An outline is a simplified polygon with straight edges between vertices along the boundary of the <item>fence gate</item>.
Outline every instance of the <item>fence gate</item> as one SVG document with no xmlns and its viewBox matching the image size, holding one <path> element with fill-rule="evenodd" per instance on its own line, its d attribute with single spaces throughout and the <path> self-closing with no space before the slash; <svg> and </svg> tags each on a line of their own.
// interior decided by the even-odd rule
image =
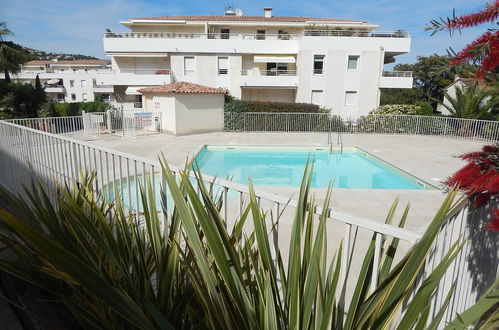
<svg viewBox="0 0 499 330">
<path fill-rule="evenodd" d="M 96 113 L 83 113 L 84 135 L 91 137 L 99 138 L 101 134 L 111 134 L 131 138 L 142 135 L 157 134 L 161 132 L 161 113 L 157 112 L 140 112 L 117 110 L 110 110 L 106 112 Z"/>
<path fill-rule="evenodd" d="M 125 137 L 134 138 L 141 135 L 157 134 L 161 132 L 161 113 L 157 112 L 123 112 L 123 128 Z"/>
<path fill-rule="evenodd" d="M 106 129 L 106 113 L 86 113 L 82 113 L 83 121 L 83 125 L 84 133 L 86 136 L 99 138 L 101 133 L 103 129 Z"/>
</svg>

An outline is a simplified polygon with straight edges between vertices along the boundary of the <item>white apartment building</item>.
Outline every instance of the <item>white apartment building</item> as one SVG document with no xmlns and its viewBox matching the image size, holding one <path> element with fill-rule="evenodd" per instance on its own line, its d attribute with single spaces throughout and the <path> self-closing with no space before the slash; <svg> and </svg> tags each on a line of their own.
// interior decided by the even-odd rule
<svg viewBox="0 0 499 330">
<path fill-rule="evenodd" d="M 393 62 L 396 56 L 410 51 L 411 38 L 405 31 L 385 32 L 374 31 L 378 26 L 362 21 L 321 18 L 273 16 L 272 8 L 264 8 L 263 16 L 244 16 L 240 10 L 227 10 L 224 15 L 190 16 L 170 16 L 135 18 L 120 22 L 129 32 L 107 32 L 104 38 L 104 50 L 111 58 L 113 74 L 97 76 L 96 85 L 114 86 L 115 99 L 132 103 L 142 101 L 137 89 L 178 81 L 186 81 L 212 87 L 227 88 L 232 96 L 246 100 L 314 103 L 332 109 L 332 113 L 347 118 L 354 118 L 367 113 L 379 105 L 380 88 L 412 88 L 412 72 L 384 71 L 384 64 Z"/>
<path fill-rule="evenodd" d="M 34 86 L 37 74 L 46 91 L 48 100 L 55 102 L 75 102 L 94 101 L 100 97 L 106 100 L 113 101 L 114 86 L 98 84 L 96 83 L 98 75 L 108 75 L 113 73 L 109 60 L 64 60 L 60 61 L 48 60 L 35 60 L 26 63 L 22 66 L 21 71 L 11 76 L 13 81 L 17 81 L 30 83 Z"/>
</svg>

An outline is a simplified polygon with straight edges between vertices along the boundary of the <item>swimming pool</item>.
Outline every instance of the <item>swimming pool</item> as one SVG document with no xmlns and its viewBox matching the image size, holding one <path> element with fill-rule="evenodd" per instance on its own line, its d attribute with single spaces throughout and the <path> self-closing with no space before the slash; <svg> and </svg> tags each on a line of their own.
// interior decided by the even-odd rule
<svg viewBox="0 0 499 330">
<path fill-rule="evenodd" d="M 299 187 L 301 182 L 305 165 L 309 158 L 314 161 L 314 169 L 312 183 L 312 188 L 326 188 L 331 180 L 334 188 L 367 189 L 397 189 L 416 190 L 433 189 L 432 186 L 405 172 L 358 148 L 344 147 L 343 151 L 334 149 L 330 151 L 328 147 L 299 147 L 225 146 L 205 146 L 196 156 L 194 161 L 202 173 L 223 178 L 228 178 L 234 182 L 246 184 L 250 178 L 255 186 L 282 187 Z"/>
</svg>

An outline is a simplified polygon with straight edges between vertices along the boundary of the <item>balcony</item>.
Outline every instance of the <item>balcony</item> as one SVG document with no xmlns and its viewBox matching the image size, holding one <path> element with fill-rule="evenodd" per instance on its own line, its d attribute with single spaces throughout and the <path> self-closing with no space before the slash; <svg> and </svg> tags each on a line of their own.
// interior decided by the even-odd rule
<svg viewBox="0 0 499 330">
<path fill-rule="evenodd" d="M 241 73 L 240 83 L 241 87 L 268 87 L 291 88 L 296 88 L 298 83 L 298 79 L 296 70 L 242 70 Z"/>
<path fill-rule="evenodd" d="M 412 88 L 413 82 L 412 71 L 383 71 L 380 81 L 380 88 Z"/>
<path fill-rule="evenodd" d="M 44 89 L 46 93 L 64 93 L 65 91 L 65 89 L 63 85 L 61 84 L 48 84 L 46 83 L 44 87 L 45 87 Z"/>
<path fill-rule="evenodd" d="M 286 33 L 274 34 L 244 34 L 222 33 L 196 33 L 174 32 L 127 32 L 119 33 L 109 32 L 105 33 L 105 38 L 155 38 L 178 39 L 225 39 L 264 40 L 293 40 L 300 39 L 304 36 L 335 37 L 361 37 L 384 38 L 409 38 L 410 36 L 408 32 L 403 30 L 393 31 L 377 31 L 355 30 L 305 30 L 300 34 L 290 34 Z"/>
<path fill-rule="evenodd" d="M 126 33 L 106 33 L 104 40 L 104 49 L 108 55 L 129 53 L 134 54 L 138 52 L 147 53 L 165 54 L 170 52 L 217 53 L 261 53 L 296 54 L 299 49 L 299 43 L 300 35 L 280 34 L 268 34 L 264 35 L 254 34 L 203 33 L 130 32 Z"/>
<path fill-rule="evenodd" d="M 114 93 L 114 86 L 112 85 L 99 85 L 96 83 L 93 85 L 94 93 Z"/>
<path fill-rule="evenodd" d="M 96 86 L 108 85 L 112 86 L 117 85 L 123 85 L 125 86 L 132 85 L 141 86 L 139 85 L 150 86 L 168 84 L 173 81 L 173 72 L 169 69 L 137 69 L 124 69 L 104 75 L 99 75 L 96 79 Z"/>
</svg>

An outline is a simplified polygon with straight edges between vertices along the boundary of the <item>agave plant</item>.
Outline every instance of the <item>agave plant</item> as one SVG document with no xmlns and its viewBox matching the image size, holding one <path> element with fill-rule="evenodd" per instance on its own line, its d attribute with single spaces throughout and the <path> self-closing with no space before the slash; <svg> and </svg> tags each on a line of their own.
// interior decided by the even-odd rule
<svg viewBox="0 0 499 330">
<path fill-rule="evenodd" d="M 248 203 L 232 228 L 228 230 L 220 214 L 223 199 L 214 197 L 212 188 L 204 186 L 201 173 L 194 173 L 197 179 L 194 183 L 188 168 L 175 176 L 162 159 L 162 174 L 176 206 L 167 223 L 161 224 L 160 213 L 166 214 L 166 210 L 157 211 L 151 187 L 142 187 L 143 216 L 125 210 L 117 198 L 115 203 L 104 200 L 92 190 L 93 175 L 83 175 L 80 184 L 72 186 L 55 186 L 56 196 L 50 196 L 44 183 L 36 182 L 26 190 L 27 198 L 11 196 L 7 191 L 0 189 L 0 197 L 12 212 L 0 210 L 0 240 L 10 253 L 0 255 L 0 269 L 45 290 L 50 297 L 62 303 L 82 328 L 159 329 L 177 328 L 304 329 L 412 328 L 434 328 L 439 324 L 451 296 L 452 290 L 435 318 L 429 321 L 429 301 L 445 271 L 460 249 L 460 241 L 454 244 L 438 266 L 420 284 L 420 274 L 438 230 L 452 208 L 456 192 L 451 191 L 420 241 L 394 266 L 394 255 L 399 243 L 398 239 L 387 239 L 382 242 L 381 262 L 378 269 L 374 269 L 374 236 L 365 255 L 351 299 L 346 299 L 346 282 L 341 275 L 342 246 L 331 259 L 327 255 L 326 212 L 317 217 L 313 213 L 315 203 L 310 191 L 312 170 L 307 167 L 301 187 L 291 234 L 289 256 L 286 263 L 279 249 L 274 249 L 271 238 L 280 217 L 261 210 L 251 183 Z M 476 321 L 472 316 L 490 309 L 494 302 L 490 297 L 469 314 L 454 323 L 466 326 Z M 396 203 L 387 216 L 387 222 L 392 223 Z M 408 212 L 407 207 L 398 225 L 404 226 Z M 377 283 L 371 283 L 372 272 L 379 272 Z M 324 207 L 329 208 L 330 189 Z M 351 264 L 353 256 L 348 256 L 347 265 Z"/>
</svg>

